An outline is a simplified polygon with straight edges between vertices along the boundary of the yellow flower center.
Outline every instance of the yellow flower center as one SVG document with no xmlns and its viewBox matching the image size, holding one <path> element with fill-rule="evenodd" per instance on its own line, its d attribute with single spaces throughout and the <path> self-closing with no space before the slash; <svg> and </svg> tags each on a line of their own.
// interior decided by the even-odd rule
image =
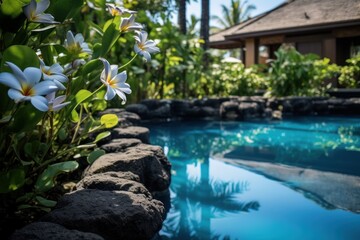
<svg viewBox="0 0 360 240">
<path fill-rule="evenodd" d="M 31 96 L 35 95 L 35 92 L 30 86 L 26 85 L 24 86 L 22 86 L 22 91 L 21 91 L 24 96 Z"/>
<path fill-rule="evenodd" d="M 111 15 L 114 16 L 119 16 L 120 15 L 119 11 L 118 11 L 115 9 L 111 9 Z"/>
<path fill-rule="evenodd" d="M 145 47 L 143 43 L 139 43 L 138 46 L 143 52 L 145 49 Z"/>
</svg>

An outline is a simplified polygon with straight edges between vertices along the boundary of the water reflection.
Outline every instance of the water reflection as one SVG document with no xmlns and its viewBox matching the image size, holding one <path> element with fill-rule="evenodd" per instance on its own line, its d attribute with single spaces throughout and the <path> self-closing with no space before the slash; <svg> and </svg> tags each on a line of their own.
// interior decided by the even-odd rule
<svg viewBox="0 0 360 240">
<path fill-rule="evenodd" d="M 251 192 L 251 186 L 274 186 L 265 181 L 259 184 L 245 178 L 235 181 L 224 181 L 213 176 L 209 171 L 223 171 L 210 166 L 209 159 L 215 159 L 252 171 L 269 179 L 275 180 L 292 191 L 300 194 L 318 205 L 322 209 L 313 210 L 326 216 L 323 220 L 328 218 L 328 214 L 321 211 L 332 209 L 344 209 L 348 211 L 359 213 L 360 209 L 360 126 L 358 119 L 315 118 L 313 119 L 300 119 L 281 122 L 256 123 L 222 122 L 180 122 L 157 125 L 155 129 L 150 126 L 152 135 L 152 144 L 162 145 L 173 166 L 173 178 L 171 187 L 172 207 L 165 222 L 161 233 L 164 239 L 231 239 L 231 237 L 215 231 L 213 221 L 246 212 L 253 216 L 259 210 L 264 211 L 265 217 L 269 210 L 265 210 L 268 199 L 246 193 Z M 285 195 L 281 201 L 287 201 L 289 193 L 281 193 L 274 190 L 274 194 Z M 297 202 L 294 206 L 286 205 L 283 210 L 291 212 L 297 210 L 284 210 L 288 208 L 297 208 Z M 288 222 L 294 221 L 295 227 L 300 224 L 292 219 Z M 307 205 L 303 200 L 295 200 Z M 340 231 L 337 236 L 345 236 Z M 328 234 L 321 231 L 322 236 Z M 284 211 L 280 216 L 287 215 Z M 285 236 L 277 239 L 287 239 Z M 354 233 L 348 231 L 349 236 Z M 234 236 L 241 236 L 237 232 Z M 260 218 L 260 223 L 265 218 Z M 299 237 L 293 239 L 305 239 Z M 247 219 L 252 219 L 247 215 Z"/>
<path fill-rule="evenodd" d="M 218 132 L 210 132 L 205 135 L 202 131 L 183 132 L 181 134 L 170 131 L 163 130 L 161 133 L 157 132 L 157 138 L 152 143 L 162 145 L 166 150 L 168 157 L 171 161 L 173 166 L 172 170 L 174 175 L 171 186 L 172 200 L 172 206 L 163 227 L 161 234 L 164 239 L 229 239 L 229 236 L 223 236 L 211 231 L 211 219 L 220 218 L 228 213 L 233 213 L 248 212 L 251 210 L 258 210 L 260 206 L 259 202 L 255 201 L 244 202 L 239 200 L 238 195 L 248 190 L 249 182 L 227 182 L 210 178 L 210 172 L 209 159 L 215 144 L 217 143 L 220 136 Z M 194 166 L 199 170 L 198 174 L 190 175 L 188 171 L 189 166 Z"/>
</svg>

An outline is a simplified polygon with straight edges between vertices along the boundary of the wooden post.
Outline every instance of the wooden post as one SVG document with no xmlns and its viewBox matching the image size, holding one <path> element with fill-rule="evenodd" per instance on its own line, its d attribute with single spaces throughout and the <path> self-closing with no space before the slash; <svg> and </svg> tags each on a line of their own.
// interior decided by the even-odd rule
<svg viewBox="0 0 360 240">
<path fill-rule="evenodd" d="M 250 38 L 245 40 L 246 54 L 245 61 L 245 65 L 246 67 L 250 67 L 252 65 L 257 63 L 258 44 L 256 43 L 256 39 L 252 38 Z"/>
</svg>

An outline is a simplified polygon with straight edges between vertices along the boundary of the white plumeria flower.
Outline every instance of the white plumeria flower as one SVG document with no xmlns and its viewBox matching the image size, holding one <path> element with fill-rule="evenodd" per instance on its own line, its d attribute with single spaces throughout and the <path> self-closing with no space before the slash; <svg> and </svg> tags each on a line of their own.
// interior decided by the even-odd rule
<svg viewBox="0 0 360 240">
<path fill-rule="evenodd" d="M 106 4 L 106 6 L 109 12 L 112 16 L 120 16 L 126 13 L 133 14 L 137 13 L 138 12 L 127 9 L 123 7 L 119 7 L 114 5 L 115 4 Z"/>
<path fill-rule="evenodd" d="M 145 61 L 150 61 L 151 59 L 151 53 L 156 53 L 160 52 L 160 50 L 157 46 L 156 48 L 156 43 L 152 40 L 147 40 L 148 34 L 147 32 L 143 31 L 137 31 L 138 36 L 135 36 L 136 43 L 134 46 L 134 51 L 138 54 L 142 56 L 147 60 Z"/>
<path fill-rule="evenodd" d="M 66 98 L 66 96 L 65 95 L 59 96 L 55 98 L 55 92 L 53 92 L 47 95 L 46 96 L 47 102 L 48 100 L 48 105 L 49 111 L 53 111 L 55 112 L 61 110 L 61 109 L 71 103 L 69 102 L 64 102 Z"/>
<path fill-rule="evenodd" d="M 24 101 L 30 101 L 33 106 L 39 110 L 44 112 L 48 110 L 48 102 L 46 98 L 42 96 L 58 90 L 58 87 L 51 81 L 44 81 L 40 82 L 42 72 L 39 68 L 29 67 L 22 71 L 19 67 L 14 64 L 10 62 L 6 62 L 10 69 L 12 70 L 13 74 L 6 72 L 0 73 L 0 83 L 1 83 L 11 88 L 8 91 L 8 96 L 16 102 L 16 103 Z"/>
<path fill-rule="evenodd" d="M 53 24 L 59 22 L 54 21 L 54 17 L 50 14 L 45 14 L 44 11 L 48 8 L 50 4 L 50 0 L 41 0 L 40 2 L 36 2 L 36 0 L 31 0 L 29 4 L 23 7 L 24 14 L 25 14 L 28 20 L 32 22 L 43 23 Z"/>
<path fill-rule="evenodd" d="M 66 38 L 64 43 L 65 47 L 70 53 L 74 54 L 78 54 L 83 53 L 92 54 L 92 50 L 91 50 L 86 42 L 84 42 L 84 39 L 81 33 L 78 33 L 74 36 L 72 32 L 69 30 L 67 33 Z"/>
<path fill-rule="evenodd" d="M 83 59 L 77 59 L 73 61 L 72 62 L 65 65 L 64 68 L 64 72 L 66 75 L 70 75 L 74 72 L 81 66 L 85 64 L 87 62 Z"/>
<path fill-rule="evenodd" d="M 120 30 L 121 32 L 125 32 L 133 30 L 139 30 L 143 29 L 143 26 L 139 23 L 135 22 L 135 15 L 131 14 L 129 18 L 122 18 L 121 21 L 120 26 Z"/>
<path fill-rule="evenodd" d="M 110 100 L 114 98 L 116 94 L 117 95 L 123 100 L 121 104 L 125 104 L 126 100 L 126 96 L 125 93 L 127 94 L 131 94 L 131 92 L 130 85 L 126 83 L 127 76 L 126 71 L 124 71 L 118 74 L 118 66 L 116 65 L 110 65 L 110 64 L 106 59 L 100 58 L 104 65 L 104 70 L 102 71 L 100 79 L 105 86 L 107 87 L 107 91 L 105 95 L 105 100 Z"/>
<path fill-rule="evenodd" d="M 68 81 L 68 77 L 63 74 L 64 70 L 60 65 L 61 64 L 56 63 L 51 66 L 46 66 L 44 62 L 40 59 L 40 68 L 42 71 L 44 80 L 46 80 L 53 81 L 55 84 L 59 89 L 60 90 L 64 90 L 66 89 L 62 83 L 64 83 Z"/>
</svg>

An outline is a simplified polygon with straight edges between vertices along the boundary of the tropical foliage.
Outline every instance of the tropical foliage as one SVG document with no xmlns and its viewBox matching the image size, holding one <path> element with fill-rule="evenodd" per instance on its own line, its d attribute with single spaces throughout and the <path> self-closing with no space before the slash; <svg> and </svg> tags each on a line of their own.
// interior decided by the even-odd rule
<svg viewBox="0 0 360 240">
<path fill-rule="evenodd" d="M 330 60 L 326 58 L 320 60 L 317 55 L 311 54 L 303 55 L 298 52 L 292 47 L 282 47 L 275 53 L 276 59 L 271 62 L 268 73 L 268 83 L 269 85 L 268 94 L 274 96 L 321 96 L 325 94 L 327 89 L 331 88 L 331 84 L 324 84 L 324 79 L 330 79 L 336 76 L 338 69 L 335 64 L 330 64 Z"/>
<path fill-rule="evenodd" d="M 358 55 L 354 57 L 347 60 L 347 65 L 346 65 L 341 68 L 341 74 L 339 78 L 339 82 L 343 87 L 354 88 L 359 87 L 360 85 L 360 55 Z"/>
<path fill-rule="evenodd" d="M 109 130 L 118 124 L 118 116 L 108 113 L 97 118 L 98 112 L 107 109 L 108 101 L 117 98 L 124 104 L 132 90 L 127 82 L 129 66 L 134 60 L 140 63 L 151 62 L 152 54 L 159 52 L 157 41 L 149 40 L 149 34 L 144 29 L 144 25 L 149 19 L 141 23 L 137 22 L 136 12 L 120 6 L 97 0 L 70 0 L 12 1 L 3 1 L 0 7 L 0 103 L 0 206 L 9 212 L 23 215 L 27 212 L 48 211 L 55 205 L 59 190 L 58 175 L 71 172 L 90 164 L 105 152 L 97 147 L 97 143 L 110 135 Z M 162 0 L 153 7 L 163 7 Z"/>
<path fill-rule="evenodd" d="M 221 28 L 217 28 L 218 30 L 228 28 L 238 24 L 247 20 L 250 18 L 251 11 L 255 10 L 257 8 L 252 4 L 249 5 L 247 0 L 243 1 L 239 0 L 231 0 L 230 7 L 227 7 L 227 6 L 223 4 L 221 5 L 222 11 L 222 16 L 213 16 L 212 18 L 217 21 Z"/>
</svg>

